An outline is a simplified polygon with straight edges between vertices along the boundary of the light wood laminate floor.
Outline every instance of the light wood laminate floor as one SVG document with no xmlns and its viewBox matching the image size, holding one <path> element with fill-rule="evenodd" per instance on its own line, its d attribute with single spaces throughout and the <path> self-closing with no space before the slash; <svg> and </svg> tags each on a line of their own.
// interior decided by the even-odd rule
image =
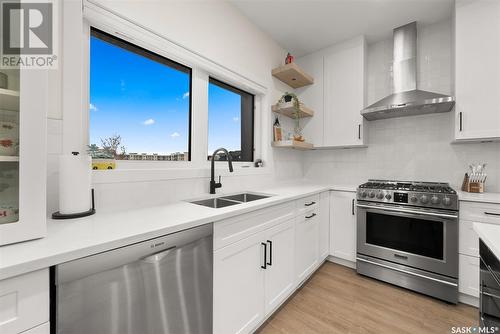
<svg viewBox="0 0 500 334">
<path fill-rule="evenodd" d="M 355 270 L 336 264 L 326 262 L 300 290 L 271 318 L 260 328 L 259 334 L 307 333 L 396 333 L 400 334 L 405 333 L 451 333 L 452 326 L 478 326 L 478 309 L 463 304 L 453 305 L 417 293 L 356 274 Z"/>
</svg>

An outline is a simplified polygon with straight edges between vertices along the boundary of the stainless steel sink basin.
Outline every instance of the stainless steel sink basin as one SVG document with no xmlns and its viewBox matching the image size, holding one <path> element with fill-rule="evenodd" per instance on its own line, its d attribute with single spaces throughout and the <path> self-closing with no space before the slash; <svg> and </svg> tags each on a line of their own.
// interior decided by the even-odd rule
<svg viewBox="0 0 500 334">
<path fill-rule="evenodd" d="M 270 197 L 270 195 L 262 195 L 250 193 L 240 193 L 242 194 L 237 194 L 229 196 L 224 196 L 220 198 L 223 199 L 241 202 L 249 202 L 253 201 Z"/>
<path fill-rule="evenodd" d="M 260 194 L 248 193 L 241 193 L 239 194 L 229 195 L 212 198 L 190 201 L 190 203 L 204 206 L 212 208 L 221 208 L 225 207 L 244 203 L 266 198 L 273 196 L 271 195 Z"/>
<path fill-rule="evenodd" d="M 189 202 L 191 203 L 208 207 L 215 208 L 221 208 L 238 204 L 240 204 L 240 202 L 230 201 L 224 199 L 218 198 L 211 198 L 209 199 L 200 200 Z"/>
</svg>

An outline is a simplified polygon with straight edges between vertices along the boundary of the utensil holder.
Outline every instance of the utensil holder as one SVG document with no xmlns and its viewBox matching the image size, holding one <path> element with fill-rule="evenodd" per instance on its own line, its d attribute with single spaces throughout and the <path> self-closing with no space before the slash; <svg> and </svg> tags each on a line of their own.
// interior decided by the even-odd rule
<svg viewBox="0 0 500 334">
<path fill-rule="evenodd" d="M 466 172 L 462 185 L 462 191 L 470 192 L 471 193 L 482 193 L 484 192 L 484 188 L 485 182 L 470 182 L 470 178 Z"/>
</svg>

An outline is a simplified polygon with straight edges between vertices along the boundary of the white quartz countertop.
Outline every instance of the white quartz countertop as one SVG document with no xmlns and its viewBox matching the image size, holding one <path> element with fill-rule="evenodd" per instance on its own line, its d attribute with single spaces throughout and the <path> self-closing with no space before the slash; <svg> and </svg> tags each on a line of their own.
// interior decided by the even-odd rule
<svg viewBox="0 0 500 334">
<path fill-rule="evenodd" d="M 483 241 L 499 260 L 500 258 L 500 225 L 496 224 L 480 223 L 475 222 L 477 223 L 473 223 L 473 227 L 474 231 L 478 234 L 479 238 Z"/>
<path fill-rule="evenodd" d="M 460 201 L 482 202 L 485 203 L 495 203 L 500 204 L 500 193 L 487 193 L 489 192 L 481 193 L 471 193 L 462 191 L 458 191 L 458 196 Z"/>
<path fill-rule="evenodd" d="M 267 189 L 252 190 L 252 192 L 274 195 L 268 198 L 255 201 L 217 209 L 192 204 L 185 201 L 180 201 L 162 206 L 108 213 L 97 213 L 93 216 L 71 220 L 47 220 L 48 232 L 45 238 L 0 247 L 0 280 L 105 251 L 205 224 L 222 220 L 231 217 L 328 190 L 349 191 L 355 191 L 356 187 L 343 185 L 317 185 L 305 183 L 283 185 Z"/>
</svg>

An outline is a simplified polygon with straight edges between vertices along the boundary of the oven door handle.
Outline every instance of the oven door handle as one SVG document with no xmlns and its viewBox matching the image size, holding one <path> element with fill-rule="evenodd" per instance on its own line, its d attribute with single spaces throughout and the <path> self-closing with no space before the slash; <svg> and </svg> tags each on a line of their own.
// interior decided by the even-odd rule
<svg viewBox="0 0 500 334">
<path fill-rule="evenodd" d="M 408 213 L 412 214 L 430 216 L 434 217 L 449 218 L 456 219 L 459 217 L 456 215 L 440 213 L 436 213 L 406 209 L 402 208 L 397 208 L 381 207 L 368 205 L 358 204 L 356 205 L 358 208 L 375 209 L 376 209 L 384 211 L 388 211 L 404 213 Z"/>
</svg>

